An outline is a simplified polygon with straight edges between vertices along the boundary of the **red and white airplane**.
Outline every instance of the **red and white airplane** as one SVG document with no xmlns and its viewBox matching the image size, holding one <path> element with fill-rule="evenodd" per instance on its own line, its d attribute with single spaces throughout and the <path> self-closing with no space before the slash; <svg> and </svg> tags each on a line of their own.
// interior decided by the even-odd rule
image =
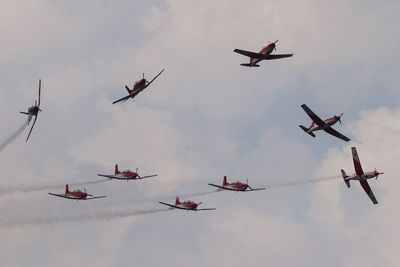
<svg viewBox="0 0 400 267">
<path fill-rule="evenodd" d="M 117 100 L 112 103 L 113 104 L 123 101 L 125 101 L 130 98 L 133 98 L 138 94 L 145 89 L 157 78 L 159 77 L 164 70 L 164 68 L 160 73 L 155 76 L 150 82 L 145 79 L 143 73 L 143 78 L 140 80 L 135 82 L 135 83 L 132 89 L 131 89 L 126 85 L 125 87 L 128 93 L 128 95 Z"/>
<path fill-rule="evenodd" d="M 338 120 L 341 125 L 341 117 L 343 113 L 339 116 L 334 116 L 330 118 L 323 120 L 314 113 L 306 104 L 300 105 L 307 114 L 313 121 L 309 127 L 307 128 L 302 125 L 299 125 L 300 128 L 313 137 L 315 137 L 314 131 L 323 130 L 328 133 L 347 142 L 351 140 L 350 139 L 333 129 L 331 126 L 338 122 Z"/>
<path fill-rule="evenodd" d="M 362 187 L 374 204 L 378 204 L 378 203 L 367 181 L 369 179 L 371 179 L 375 177 L 377 179 L 379 175 L 384 173 L 380 173 L 375 169 L 374 171 L 370 172 L 364 172 L 361 166 L 357 151 L 355 147 L 350 148 L 352 151 L 353 161 L 356 173 L 350 176 L 347 175 L 343 169 L 341 169 L 341 172 L 344 180 L 348 188 L 350 188 L 350 180 L 358 180 L 360 183 Z"/>
<path fill-rule="evenodd" d="M 60 194 L 48 193 L 48 194 L 59 197 L 76 200 L 88 200 L 100 198 L 104 198 L 107 196 L 94 196 L 86 192 L 86 189 L 84 189 L 84 192 L 83 192 L 79 190 L 73 191 L 69 191 L 69 188 L 68 183 L 65 188 L 65 194 Z"/>
<path fill-rule="evenodd" d="M 175 205 L 163 202 L 159 202 L 159 203 L 170 207 L 170 209 L 180 209 L 190 211 L 188 210 L 197 211 L 216 210 L 216 208 L 207 208 L 199 209 L 198 206 L 203 203 L 202 202 L 196 203 L 192 201 L 188 201 L 180 202 L 179 198 L 177 196 L 176 198 Z"/>
<path fill-rule="evenodd" d="M 241 192 L 250 191 L 264 190 L 267 188 L 254 188 L 254 189 L 248 185 L 248 180 L 246 183 L 238 182 L 240 181 L 236 182 L 228 183 L 227 178 L 228 177 L 224 176 L 222 186 L 220 185 L 213 184 L 209 183 L 208 185 L 216 187 L 220 190 L 227 190 L 239 192 L 240 190 Z"/>
<path fill-rule="evenodd" d="M 28 115 L 28 125 L 30 122 L 33 115 L 34 117 L 34 121 L 28 135 L 26 139 L 27 142 L 30 136 L 37 119 L 38 113 L 42 111 L 40 108 L 41 90 L 41 79 L 39 79 L 39 90 L 38 88 L 39 93 L 37 102 L 35 99 L 35 103 L 34 106 L 29 107 L 27 112 L 19 112 L 22 114 Z"/>
<path fill-rule="evenodd" d="M 271 51 L 276 50 L 276 43 L 279 41 L 277 40 L 274 42 L 269 44 L 261 49 L 259 53 L 252 52 L 244 50 L 238 49 L 234 49 L 234 52 L 241 54 L 250 58 L 250 62 L 248 63 L 244 63 L 240 64 L 241 66 L 254 67 L 259 67 L 258 63 L 263 60 L 270 60 L 284 58 L 291 57 L 294 55 L 292 54 L 277 54 L 271 55 Z"/>
<path fill-rule="evenodd" d="M 113 175 L 102 174 L 98 174 L 98 176 L 105 177 L 106 177 L 110 179 L 127 180 L 126 181 L 130 180 L 134 180 L 148 178 L 157 176 L 155 173 L 154 175 L 140 176 L 138 173 L 138 169 L 137 167 L 135 172 L 134 172 L 128 169 L 121 172 L 120 172 L 118 168 L 118 164 L 116 164 L 115 167 L 115 174 Z"/>
</svg>

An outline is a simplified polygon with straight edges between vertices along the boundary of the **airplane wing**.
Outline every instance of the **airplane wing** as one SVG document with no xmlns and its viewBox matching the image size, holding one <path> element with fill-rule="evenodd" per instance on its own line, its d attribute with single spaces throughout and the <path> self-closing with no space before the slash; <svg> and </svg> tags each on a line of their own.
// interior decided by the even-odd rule
<svg viewBox="0 0 400 267">
<path fill-rule="evenodd" d="M 354 147 L 351 148 L 352 151 L 353 161 L 355 169 L 356 174 L 359 175 L 363 175 L 364 173 L 362 168 L 361 165 L 356 148 Z"/>
<path fill-rule="evenodd" d="M 208 185 L 215 187 L 219 188 L 217 189 L 220 190 L 231 190 L 231 189 L 226 187 L 214 184 L 208 183 Z"/>
<path fill-rule="evenodd" d="M 267 188 L 254 188 L 254 189 L 249 187 L 249 190 L 245 190 L 248 191 L 255 191 L 264 190 Z"/>
<path fill-rule="evenodd" d="M 140 179 L 144 179 L 147 178 L 156 177 L 157 175 L 156 174 L 154 175 L 140 176 L 139 180 Z"/>
<path fill-rule="evenodd" d="M 378 203 L 367 181 L 368 180 L 360 180 L 360 183 L 364 190 L 367 194 L 374 204 L 378 204 Z"/>
<path fill-rule="evenodd" d="M 59 194 L 49 193 L 47 194 L 51 195 L 64 198 L 68 199 L 72 199 L 76 200 L 78 198 L 74 198 L 64 194 Z"/>
<path fill-rule="evenodd" d="M 132 97 L 132 95 L 128 95 L 126 96 L 121 98 L 113 102 L 112 104 L 115 104 L 122 101 L 125 101 L 131 97 Z"/>
<path fill-rule="evenodd" d="M 257 53 L 244 50 L 238 49 L 234 49 L 234 52 L 238 53 L 245 56 L 258 59 L 264 57 L 264 55 L 262 54 Z"/>
<path fill-rule="evenodd" d="M 63 194 L 59 194 L 49 193 L 47 194 L 63 198 L 75 200 L 90 200 L 100 198 L 104 198 L 107 196 L 98 196 L 86 198 L 87 199 L 73 197 Z"/>
<path fill-rule="evenodd" d="M 37 115 L 36 115 L 33 123 L 30 130 L 28 135 L 26 139 L 26 143 L 27 142 L 30 136 L 32 131 L 37 119 Z"/>
<path fill-rule="evenodd" d="M 271 55 L 271 54 L 267 56 L 266 55 L 265 60 L 270 60 L 284 58 L 291 57 L 294 55 L 292 54 L 277 54 Z"/>
<path fill-rule="evenodd" d="M 324 131 L 334 136 L 347 142 L 351 140 L 347 137 L 338 132 L 331 127 L 327 127 L 323 129 L 325 130 Z"/>
<path fill-rule="evenodd" d="M 143 90 L 148 87 L 151 83 L 163 73 L 164 69 L 162 69 L 151 81 L 147 83 L 147 84 L 143 89 Z"/>
<path fill-rule="evenodd" d="M 101 198 L 105 198 L 107 196 L 95 196 L 93 197 L 92 197 L 84 199 L 78 199 L 81 200 L 89 200 Z"/>
<path fill-rule="evenodd" d="M 307 105 L 303 104 L 301 106 L 303 109 L 312 120 L 319 126 L 324 126 L 325 124 L 325 122 L 314 113 Z"/>
<path fill-rule="evenodd" d="M 118 179 L 125 180 L 127 179 L 123 179 L 121 178 L 116 176 L 110 175 L 97 174 L 98 176 L 105 177 L 111 179 Z"/>
<path fill-rule="evenodd" d="M 195 209 L 195 211 L 203 211 L 212 210 L 216 210 L 216 208 L 203 208 L 201 209 Z"/>
<path fill-rule="evenodd" d="M 176 208 L 178 209 L 189 210 L 175 205 L 174 205 L 163 202 L 158 202 L 161 204 L 168 206 L 172 209 Z"/>
</svg>

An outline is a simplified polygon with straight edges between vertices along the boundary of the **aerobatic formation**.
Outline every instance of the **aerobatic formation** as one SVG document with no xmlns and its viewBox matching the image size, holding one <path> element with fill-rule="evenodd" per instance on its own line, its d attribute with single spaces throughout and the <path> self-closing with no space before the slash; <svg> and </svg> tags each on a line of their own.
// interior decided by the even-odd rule
<svg viewBox="0 0 400 267">
<path fill-rule="evenodd" d="M 312 111 L 306 104 L 302 104 L 301 107 L 312 121 L 308 128 L 302 125 L 298 126 L 309 135 L 315 137 L 315 132 L 321 130 L 331 135 L 344 141 L 349 142 L 349 138 L 332 128 L 338 121 L 341 125 L 341 118 L 343 114 L 331 117 L 323 120 Z M 358 180 L 366 193 L 373 203 L 377 204 L 378 202 L 368 183 L 368 179 L 377 178 L 381 173 L 376 170 L 369 172 L 363 172 L 356 148 L 352 147 L 352 152 L 355 174 L 349 175 L 342 169 L 341 176 L 349 189 L 350 187 L 350 180 Z M 259 67 L 258 63 L 264 60 L 278 59 L 292 57 L 294 54 L 271 54 L 276 48 L 277 40 L 262 48 L 259 53 L 238 49 L 233 51 L 249 58 L 249 63 L 243 63 L 239 65 L 250 67 Z M 228 182 L 227 176 L 223 176 L 222 184 L 207 183 L 212 187 L 216 188 L 214 192 L 221 191 L 248 192 L 265 190 L 265 187 L 254 188 L 247 182 Z M 118 164 L 115 164 L 114 174 L 97 174 L 98 176 L 108 178 L 105 180 L 123 180 L 128 181 L 156 177 L 158 174 L 143 175 L 139 175 L 137 167 L 135 171 L 127 170 L 120 171 Z M 131 89 L 126 85 L 125 88 L 129 94 L 112 102 L 113 105 L 135 97 L 153 83 L 164 71 L 163 69 L 149 81 L 145 79 L 144 74 L 142 78 L 136 82 Z M 49 192 L 50 195 L 72 200 L 88 200 L 106 198 L 106 196 L 94 196 L 87 193 L 85 187 L 83 191 L 77 190 L 71 192 L 67 183 L 64 193 L 57 193 Z M 179 209 L 189 211 L 205 211 L 214 210 L 217 208 L 198 208 L 202 202 L 198 203 L 188 200 L 182 202 L 177 195 L 175 203 L 170 203 L 159 201 L 159 204 L 166 206 L 170 209 Z M 38 98 L 33 106 L 29 107 L 27 112 L 19 112 L 28 116 L 27 123 L 17 133 L 22 132 L 34 116 L 34 120 L 27 136 L 26 141 L 28 141 L 30 137 L 40 111 L 42 111 L 40 107 L 41 101 L 41 81 L 39 78 Z M 18 135 L 14 134 L 11 140 L 12 140 Z M 11 141 L 7 141 L 7 144 Z"/>
</svg>

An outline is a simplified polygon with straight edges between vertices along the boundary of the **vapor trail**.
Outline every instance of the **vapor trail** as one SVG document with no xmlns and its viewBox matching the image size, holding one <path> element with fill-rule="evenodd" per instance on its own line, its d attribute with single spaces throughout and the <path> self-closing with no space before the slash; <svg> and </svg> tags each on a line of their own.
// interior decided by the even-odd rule
<svg viewBox="0 0 400 267">
<path fill-rule="evenodd" d="M 157 213 L 170 210 L 169 208 L 160 208 L 158 209 L 151 209 L 128 211 L 115 212 L 99 214 L 88 214 L 73 216 L 57 217 L 49 218 L 27 219 L 22 219 L 11 221 L 0 220 L 0 228 L 10 228 L 28 226 L 53 225 L 54 224 L 79 223 L 90 221 L 106 221 L 123 218 L 138 216 L 149 214 Z"/>
<path fill-rule="evenodd" d="M 15 132 L 4 141 L 0 144 L 0 152 L 9 144 L 17 138 L 25 129 L 28 125 L 30 121 L 31 117 L 32 116 L 28 116 L 27 120 L 26 120 L 22 126 L 18 128 Z"/>
<path fill-rule="evenodd" d="M 1 188 L 0 186 L 0 197 L 17 193 L 31 193 L 44 191 L 55 190 L 63 188 L 67 183 L 71 186 L 79 186 L 91 184 L 95 184 L 102 183 L 110 180 L 108 179 L 102 179 L 98 180 L 92 180 L 79 182 L 71 183 L 66 182 L 57 184 L 46 184 L 38 185 L 24 186 L 20 186 L 12 188 Z"/>
<path fill-rule="evenodd" d="M 324 177 L 312 179 L 300 181 L 294 182 L 280 183 L 267 185 L 266 187 L 269 188 L 274 188 L 285 187 L 301 185 L 306 184 L 321 182 L 327 181 L 339 178 L 342 176 L 330 176 L 328 177 Z"/>
</svg>

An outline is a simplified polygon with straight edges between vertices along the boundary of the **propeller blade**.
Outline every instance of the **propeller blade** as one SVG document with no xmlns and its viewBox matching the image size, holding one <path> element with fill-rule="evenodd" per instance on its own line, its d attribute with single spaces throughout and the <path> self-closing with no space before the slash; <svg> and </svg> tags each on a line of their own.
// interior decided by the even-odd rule
<svg viewBox="0 0 400 267">
<path fill-rule="evenodd" d="M 39 79 L 39 93 L 38 104 L 38 108 L 40 106 L 41 92 L 41 79 Z"/>
<path fill-rule="evenodd" d="M 202 204 L 204 202 L 200 202 L 197 204 L 198 206 Z"/>
</svg>

